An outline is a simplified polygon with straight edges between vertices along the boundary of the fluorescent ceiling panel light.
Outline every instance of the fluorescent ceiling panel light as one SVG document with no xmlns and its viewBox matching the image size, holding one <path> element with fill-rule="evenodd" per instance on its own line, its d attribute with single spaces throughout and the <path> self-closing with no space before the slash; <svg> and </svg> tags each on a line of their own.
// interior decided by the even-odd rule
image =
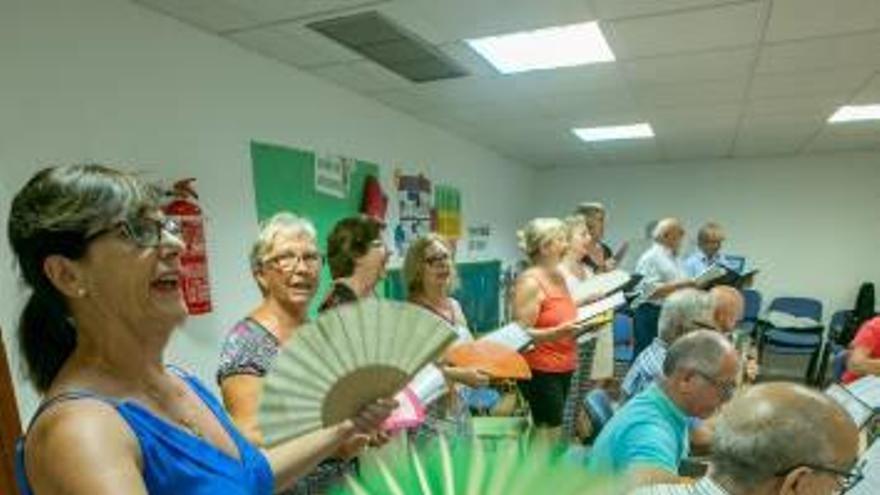
<svg viewBox="0 0 880 495">
<path fill-rule="evenodd" d="M 615 57 L 602 34 L 597 22 L 583 23 L 467 40 L 468 45 L 484 58 L 500 72 L 505 74 L 537 70 L 576 66 L 593 63 L 614 61 Z"/>
<path fill-rule="evenodd" d="M 588 142 L 648 138 L 654 137 L 654 133 L 650 124 L 644 123 L 630 125 L 601 127 L 585 128 L 576 128 L 571 130 L 575 135 L 582 140 Z"/>
<path fill-rule="evenodd" d="M 842 106 L 827 120 L 831 123 L 837 123 L 872 120 L 880 120 L 880 104 L 875 104 L 871 105 Z"/>
</svg>

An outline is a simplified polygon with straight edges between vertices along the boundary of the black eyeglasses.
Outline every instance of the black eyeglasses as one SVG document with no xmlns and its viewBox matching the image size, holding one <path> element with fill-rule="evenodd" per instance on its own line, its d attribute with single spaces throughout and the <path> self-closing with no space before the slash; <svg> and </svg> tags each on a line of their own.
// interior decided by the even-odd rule
<svg viewBox="0 0 880 495">
<path fill-rule="evenodd" d="M 120 229 L 125 237 L 141 247 L 148 248 L 156 247 L 160 245 L 162 241 L 162 233 L 165 232 L 180 240 L 182 231 L 180 222 L 173 218 L 165 218 L 159 219 L 147 217 L 137 217 L 135 218 L 118 222 L 109 227 L 100 230 L 86 237 L 87 242 L 107 233 Z"/>
<path fill-rule="evenodd" d="M 728 401 L 733 397 L 737 385 L 733 382 L 722 382 L 711 376 L 695 369 L 694 372 L 713 386 L 715 387 L 723 401 Z"/>
<path fill-rule="evenodd" d="M 271 264 L 281 271 L 293 271 L 299 263 L 303 263 L 308 269 L 315 269 L 321 266 L 324 260 L 323 256 L 317 252 L 307 252 L 302 254 L 291 252 L 284 252 L 264 260 L 262 264 Z"/>
<path fill-rule="evenodd" d="M 799 467 L 805 467 L 815 471 L 837 476 L 837 481 L 839 492 L 837 493 L 843 494 L 855 487 L 860 482 L 864 479 L 864 470 L 867 460 L 862 460 L 849 471 L 845 471 L 835 468 L 813 464 L 802 464 L 774 473 L 778 477 L 783 477 Z"/>
<path fill-rule="evenodd" d="M 440 267 L 449 263 L 451 257 L 447 254 L 438 254 L 432 256 L 426 257 L 424 260 L 425 264 L 434 268 Z"/>
</svg>

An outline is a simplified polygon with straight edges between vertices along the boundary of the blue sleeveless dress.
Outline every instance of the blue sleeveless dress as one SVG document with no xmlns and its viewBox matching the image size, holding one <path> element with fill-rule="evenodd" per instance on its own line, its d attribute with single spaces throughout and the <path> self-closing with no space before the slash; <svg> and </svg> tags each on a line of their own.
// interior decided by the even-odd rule
<svg viewBox="0 0 880 495">
<path fill-rule="evenodd" d="M 259 450 L 248 442 L 237 430 L 216 399 L 195 377 L 175 369 L 178 373 L 218 419 L 233 441 L 238 450 L 240 459 L 234 458 L 204 440 L 193 435 L 157 416 L 136 401 L 112 398 L 85 391 L 75 391 L 64 393 L 42 404 L 31 421 L 31 425 L 40 414 L 56 403 L 83 398 L 97 399 L 113 406 L 135 434 L 139 443 L 143 460 L 143 480 L 150 495 L 272 495 L 274 488 L 274 477 L 267 460 Z M 16 456 L 16 473 L 18 484 L 23 495 L 33 495 L 25 475 L 24 462 L 24 437 L 18 441 Z"/>
</svg>

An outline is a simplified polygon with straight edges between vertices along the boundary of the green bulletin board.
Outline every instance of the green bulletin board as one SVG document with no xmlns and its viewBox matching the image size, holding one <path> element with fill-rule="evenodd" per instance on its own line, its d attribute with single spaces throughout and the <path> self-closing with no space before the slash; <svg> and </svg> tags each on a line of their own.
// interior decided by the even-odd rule
<svg viewBox="0 0 880 495">
<path fill-rule="evenodd" d="M 258 221 L 263 221 L 280 211 L 288 211 L 309 218 L 317 228 L 319 248 L 323 253 L 326 249 L 326 239 L 331 229 L 340 219 L 357 214 L 360 210 L 365 180 L 369 175 L 379 177 L 379 166 L 368 162 L 358 161 L 351 177 L 349 195 L 345 198 L 338 198 L 317 192 L 314 187 L 314 152 L 251 141 L 251 154 Z M 329 268 L 325 266 L 322 271 L 319 289 L 312 308 L 313 312 L 326 293 L 331 281 Z"/>
</svg>

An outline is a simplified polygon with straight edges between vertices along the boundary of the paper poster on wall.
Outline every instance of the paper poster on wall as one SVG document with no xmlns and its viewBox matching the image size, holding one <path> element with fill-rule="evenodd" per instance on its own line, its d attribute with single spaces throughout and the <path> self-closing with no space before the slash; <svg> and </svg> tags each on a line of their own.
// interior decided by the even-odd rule
<svg viewBox="0 0 880 495">
<path fill-rule="evenodd" d="M 487 224 L 470 225 L 467 230 L 468 232 L 467 247 L 469 254 L 473 255 L 483 253 L 487 250 L 488 244 L 492 234 L 492 228 L 490 224 L 486 223 Z"/>
<path fill-rule="evenodd" d="M 316 155 L 315 159 L 314 184 L 315 190 L 320 193 L 343 199 L 348 197 L 350 188 L 350 176 L 356 165 L 357 160 L 337 155 L 331 155 Z"/>
<path fill-rule="evenodd" d="M 437 185 L 435 188 L 434 200 L 435 214 L 435 220 L 434 231 L 449 240 L 454 241 L 462 237 L 461 193 L 457 188 L 445 185 Z"/>
<path fill-rule="evenodd" d="M 403 256 L 410 243 L 417 238 L 431 232 L 432 222 L 432 186 L 430 180 L 421 175 L 398 175 L 397 182 L 398 223 L 394 229 L 394 241 L 398 254 Z"/>
</svg>

